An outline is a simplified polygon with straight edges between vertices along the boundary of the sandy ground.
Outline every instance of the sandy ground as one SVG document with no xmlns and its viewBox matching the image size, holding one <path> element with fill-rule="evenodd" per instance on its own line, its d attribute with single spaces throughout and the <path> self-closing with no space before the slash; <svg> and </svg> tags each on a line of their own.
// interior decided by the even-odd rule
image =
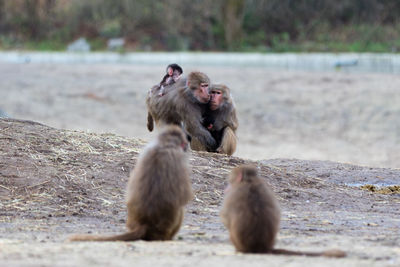
<svg viewBox="0 0 400 267">
<path fill-rule="evenodd" d="M 229 67 L 207 67 L 183 66 L 185 73 L 196 69 L 206 72 L 214 82 L 225 83 L 231 88 L 237 107 L 240 126 L 238 130 L 239 144 L 235 155 L 251 159 L 290 158 L 338 161 L 370 166 L 400 168 L 400 76 L 385 74 L 348 74 L 340 72 L 312 72 L 274 71 L 261 68 Z M 154 136 L 146 130 L 146 110 L 144 101 L 147 90 L 161 79 L 164 72 L 164 66 L 145 66 L 114 64 L 103 65 L 65 64 L 9 64 L 1 63 L 0 68 L 0 108 L 14 118 L 35 120 L 51 126 L 66 129 L 76 129 L 100 133 L 109 132 L 129 137 L 136 137 L 149 140 Z"/>
<path fill-rule="evenodd" d="M 196 198 L 188 205 L 183 225 L 175 240 L 168 242 L 146 242 L 74 244 L 64 241 L 71 233 L 115 233 L 124 231 L 126 215 L 123 198 L 127 178 L 144 143 L 136 138 L 151 140 L 156 134 L 147 132 L 144 99 L 149 87 L 161 79 L 165 66 L 34 64 L 0 64 L 0 108 L 14 118 L 34 120 L 64 131 L 33 123 L 0 120 L 0 266 L 186 266 L 190 265 L 203 266 L 400 266 L 400 194 L 378 194 L 359 189 L 362 184 L 399 185 L 400 107 L 400 78 L 394 75 L 292 72 L 273 71 L 258 68 L 218 67 L 201 68 L 213 81 L 226 83 L 231 89 L 236 102 L 240 122 L 238 150 L 234 157 L 191 152 L 192 180 Z M 218 218 L 227 174 L 231 168 L 242 163 L 258 164 L 262 176 L 275 192 L 282 207 L 282 222 L 277 247 L 312 251 L 340 247 L 350 254 L 346 259 L 335 259 L 239 254 L 233 250 L 228 234 Z M 195 66 L 183 66 L 185 71 L 194 70 Z M 367 167 L 337 163 L 349 162 Z"/>
<path fill-rule="evenodd" d="M 191 177 L 195 197 L 187 207 L 184 221 L 176 239 L 168 242 L 86 243 L 71 243 L 65 241 L 72 233 L 98 233 L 105 234 L 123 232 L 126 215 L 124 200 L 124 192 L 127 179 L 143 146 L 142 141 L 108 134 L 99 135 L 82 132 L 62 131 L 35 123 L 0 119 L 0 266 L 129 266 L 133 264 L 145 266 L 184 266 L 195 264 L 199 266 L 221 265 L 226 266 L 240 266 L 244 264 L 254 266 L 322 266 L 398 266 L 400 262 L 399 237 L 400 194 L 375 194 L 348 183 L 372 183 L 377 179 L 384 184 L 399 178 L 400 170 L 369 168 L 324 161 L 272 160 L 254 162 L 216 154 L 191 152 L 189 156 L 192 169 Z M 348 257 L 341 259 L 316 258 L 261 255 L 245 255 L 235 252 L 229 241 L 229 236 L 219 217 L 227 175 L 232 167 L 245 163 L 258 165 L 260 176 L 272 187 L 282 208 L 281 228 L 278 238 L 277 247 L 315 251 L 337 248 L 347 251 Z"/>
</svg>

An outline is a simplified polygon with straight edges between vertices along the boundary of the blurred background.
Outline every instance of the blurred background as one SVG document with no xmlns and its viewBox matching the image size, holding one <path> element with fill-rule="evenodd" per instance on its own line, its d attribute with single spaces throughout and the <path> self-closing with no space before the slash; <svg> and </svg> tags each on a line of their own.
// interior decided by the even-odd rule
<svg viewBox="0 0 400 267">
<path fill-rule="evenodd" d="M 400 0 L 338 0 L 334 1 L 312 0 L 200 0 L 169 0 L 165 1 L 149 0 L 0 0 L 0 49 L 65 50 L 69 43 L 83 36 L 88 42 L 92 50 L 104 50 L 110 47 L 109 39 L 124 39 L 123 45 L 119 45 L 117 40 L 114 48 L 124 51 L 246 51 L 271 52 L 304 51 L 339 52 L 397 52 L 400 48 Z"/>
<path fill-rule="evenodd" d="M 399 168 L 400 164 L 400 49 L 400 0 L 340 0 L 334 1 L 312 0 L 166 0 L 0 0 L 0 116 L 33 120 L 58 128 L 115 134 L 151 140 L 155 134 L 147 132 L 145 99 L 148 89 L 162 79 L 168 63 L 179 63 L 186 74 L 195 69 L 208 74 L 213 82 L 223 83 L 230 87 L 236 104 L 239 120 L 237 156 L 253 159 L 288 158 L 337 161 L 369 166 Z"/>
</svg>

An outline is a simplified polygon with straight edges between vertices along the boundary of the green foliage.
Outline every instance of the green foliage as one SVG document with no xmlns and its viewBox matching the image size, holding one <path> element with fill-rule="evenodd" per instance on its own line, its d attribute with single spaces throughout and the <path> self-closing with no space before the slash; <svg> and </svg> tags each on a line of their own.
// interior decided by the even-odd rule
<svg viewBox="0 0 400 267">
<path fill-rule="evenodd" d="M 65 50 L 66 46 L 63 42 L 51 40 L 42 40 L 44 41 L 33 42 L 29 42 L 25 43 L 24 48 L 28 50 L 48 51 L 60 51 Z"/>
<path fill-rule="evenodd" d="M 254 47 L 259 45 L 262 44 L 266 43 L 267 39 L 266 33 L 264 31 L 260 30 L 256 31 L 253 32 L 253 33 L 246 35 L 244 39 L 244 43 L 242 43 L 246 46 L 250 46 L 248 47 L 254 46 Z"/>
<path fill-rule="evenodd" d="M 396 29 L 398 25 L 386 25 L 350 24 L 338 29 L 329 29 L 326 24 L 318 27 L 315 32 L 315 37 L 311 39 L 312 40 L 303 37 L 298 39 L 297 44 L 303 51 L 311 51 L 324 52 L 328 51 L 337 52 L 394 52 L 398 50 L 399 46 L 396 40 L 399 40 L 400 34 Z"/>
<path fill-rule="evenodd" d="M 151 0 L 80 0 L 58 1 L 26 0 L 0 1 L 0 49 L 62 50 L 72 41 L 84 36 L 91 44 L 93 51 L 106 49 L 107 39 L 121 37 L 125 38 L 126 44 L 122 51 L 141 50 L 194 51 L 226 51 L 289 52 L 293 51 L 342 52 L 346 51 L 357 52 L 400 52 L 400 0 L 377 0 L 359 1 L 343 0 L 331 1 L 309 0 L 270 0 L 266 1 L 252 0 L 204 0 L 200 1 L 184 0 L 169 0 L 165 1 Z"/>
<path fill-rule="evenodd" d="M 271 49 L 276 52 L 286 52 L 291 51 L 290 37 L 289 33 L 285 32 L 282 32 L 284 33 L 274 35 L 272 38 L 271 43 Z"/>
<path fill-rule="evenodd" d="M 214 45 L 217 47 L 221 50 L 225 50 L 227 47 L 224 37 L 225 33 L 223 25 L 220 21 L 216 20 L 213 20 L 211 24 L 212 25 L 211 30 L 211 32 L 214 37 Z"/>
<path fill-rule="evenodd" d="M 166 37 L 166 49 L 169 51 L 185 51 L 189 50 L 189 44 L 188 40 L 178 35 L 171 34 Z"/>
<path fill-rule="evenodd" d="M 43 51 L 61 51 L 65 50 L 66 46 L 64 42 L 62 42 L 55 40 L 28 41 L 22 42 L 21 42 L 9 37 L 4 36 L 0 36 L 0 48 L 5 50 L 16 49 L 30 50 Z"/>
<path fill-rule="evenodd" d="M 92 38 L 94 39 L 90 39 L 89 41 L 91 48 L 92 51 L 98 51 L 105 50 L 106 48 L 106 43 L 104 39 L 98 38 Z"/>
<path fill-rule="evenodd" d="M 152 38 L 148 35 L 142 35 L 139 40 L 139 45 L 140 43 L 139 50 L 144 51 L 151 51 L 152 49 Z"/>
<path fill-rule="evenodd" d="M 106 20 L 101 27 L 99 31 L 101 37 L 108 38 L 115 38 L 120 37 L 122 32 L 121 25 L 120 21 L 116 19 L 112 19 L 114 20 Z"/>
</svg>

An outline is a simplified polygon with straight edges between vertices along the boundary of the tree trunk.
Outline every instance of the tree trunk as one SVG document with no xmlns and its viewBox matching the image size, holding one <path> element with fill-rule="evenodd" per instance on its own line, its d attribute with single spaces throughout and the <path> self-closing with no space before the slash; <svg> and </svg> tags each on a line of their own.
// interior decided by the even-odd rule
<svg viewBox="0 0 400 267">
<path fill-rule="evenodd" d="M 244 10 L 245 0 L 224 0 L 222 7 L 222 13 L 223 23 L 225 34 L 225 40 L 228 50 L 234 50 L 239 48 L 241 42 L 242 36 L 242 26 L 244 14 Z"/>
</svg>

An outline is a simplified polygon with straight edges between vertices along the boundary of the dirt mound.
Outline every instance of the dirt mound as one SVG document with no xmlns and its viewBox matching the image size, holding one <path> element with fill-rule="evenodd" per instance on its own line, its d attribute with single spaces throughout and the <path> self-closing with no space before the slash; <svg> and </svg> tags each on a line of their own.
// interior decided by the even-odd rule
<svg viewBox="0 0 400 267">
<path fill-rule="evenodd" d="M 35 122 L 0 118 L 0 226 L 0 259 L 16 265 L 34 260 L 36 264 L 61 265 L 56 262 L 48 262 L 49 244 L 61 248 L 74 246 L 62 243 L 69 234 L 81 232 L 112 233 L 124 231 L 124 224 L 126 216 L 124 201 L 125 186 L 129 175 L 145 142 L 138 139 L 132 139 L 110 134 L 98 134 L 52 128 Z M 188 207 L 183 226 L 177 237 L 186 245 L 167 246 L 166 250 L 171 254 L 190 253 L 182 261 L 190 261 L 190 255 L 209 255 L 210 262 L 227 253 L 233 255 L 233 249 L 228 242 L 228 235 L 218 217 L 227 175 L 233 167 L 244 163 L 257 165 L 261 174 L 276 194 L 282 207 L 282 222 L 278 246 L 293 247 L 301 246 L 315 250 L 324 247 L 343 247 L 351 252 L 348 262 L 376 261 L 399 262 L 398 246 L 399 242 L 400 195 L 397 190 L 390 194 L 379 194 L 360 189 L 364 184 L 379 181 L 396 181 L 400 174 L 400 170 L 388 169 L 377 169 L 323 161 L 308 161 L 281 159 L 264 161 L 252 161 L 217 154 L 191 152 L 192 178 L 195 197 Z M 64 257 L 74 256 L 75 264 L 93 264 L 85 262 L 83 258 L 96 256 L 71 249 L 61 252 Z M 156 243 L 134 242 L 143 252 L 152 245 L 155 249 L 164 244 Z M 25 253 L 23 247 L 30 245 L 36 249 L 33 256 Z M 121 256 L 119 265 L 127 264 L 129 257 Z M 277 263 L 282 263 L 278 256 Z M 233 256 L 232 261 L 239 260 Z M 211 245 L 213 250 L 206 249 Z M 153 252 L 146 252 L 153 256 Z"/>
</svg>

